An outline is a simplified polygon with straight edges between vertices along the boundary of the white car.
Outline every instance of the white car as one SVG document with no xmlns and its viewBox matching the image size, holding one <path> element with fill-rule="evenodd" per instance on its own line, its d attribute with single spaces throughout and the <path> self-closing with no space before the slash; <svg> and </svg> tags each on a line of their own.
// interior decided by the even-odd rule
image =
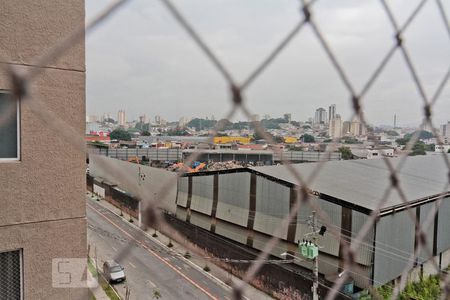
<svg viewBox="0 0 450 300">
<path fill-rule="evenodd" d="M 107 260 L 103 265 L 103 273 L 107 281 L 111 283 L 117 282 L 121 282 L 126 280 L 126 277 L 124 272 L 124 268 L 114 260 Z"/>
</svg>

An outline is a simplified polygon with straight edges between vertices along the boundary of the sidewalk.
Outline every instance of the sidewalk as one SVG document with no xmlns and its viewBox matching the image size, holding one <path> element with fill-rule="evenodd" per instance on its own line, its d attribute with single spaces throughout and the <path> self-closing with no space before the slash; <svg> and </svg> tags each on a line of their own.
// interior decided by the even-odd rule
<svg viewBox="0 0 450 300">
<path fill-rule="evenodd" d="M 94 296 L 96 300 L 110 300 L 110 299 L 100 285 L 99 285 L 96 287 L 90 288 L 90 290 Z M 93 281 L 94 279 L 94 277 L 90 270 L 89 271 L 88 273 L 89 281 Z"/>
<path fill-rule="evenodd" d="M 146 231 L 148 237 L 156 241 L 168 251 L 178 255 L 181 258 L 194 267 L 200 270 L 208 276 L 212 278 L 217 282 L 231 290 L 231 284 L 242 284 L 242 279 L 232 275 L 223 269 L 215 265 L 210 261 L 204 258 L 191 253 L 191 257 L 187 259 L 183 256 L 186 252 L 186 248 L 165 236 L 158 231 L 158 237 L 153 237 L 154 230 L 150 229 Z M 272 297 L 248 284 L 246 284 L 245 296 L 249 299 L 273 299 Z M 121 210 L 104 200 L 97 201 L 96 198 L 92 198 L 92 194 L 88 192 L 86 197 L 92 201 L 93 201 L 117 215 L 120 216 L 120 211 Z M 129 222 L 130 218 L 129 214 L 123 213 L 123 217 L 124 222 Z M 137 227 L 139 221 L 132 217 L 133 223 L 130 222 L 131 225 Z M 211 270 L 208 272 L 203 271 L 203 267 L 207 265 Z M 166 247 L 170 240 L 173 245 L 171 248 Z"/>
</svg>

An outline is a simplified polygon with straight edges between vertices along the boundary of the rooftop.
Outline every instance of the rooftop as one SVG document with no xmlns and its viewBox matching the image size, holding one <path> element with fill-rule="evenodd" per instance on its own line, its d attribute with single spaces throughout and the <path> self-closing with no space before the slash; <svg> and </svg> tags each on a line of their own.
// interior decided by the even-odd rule
<svg viewBox="0 0 450 300">
<path fill-rule="evenodd" d="M 381 200 L 386 189 L 391 185 L 390 178 L 390 173 L 383 159 L 361 160 L 331 161 L 323 163 L 322 168 L 315 179 L 308 187 L 312 190 L 329 197 L 358 206 L 366 210 L 374 210 Z M 423 201 L 437 196 L 443 193 L 449 193 L 450 189 L 447 185 L 449 171 L 442 156 L 429 154 L 425 156 L 408 157 L 398 173 L 399 184 L 409 203 Z M 292 184 L 297 185 L 297 181 L 287 168 L 280 166 L 250 167 L 253 172 Z M 401 208 L 405 206 L 398 192 L 393 189 L 381 207 L 382 212 Z M 307 181 L 320 163 L 304 163 L 292 165 L 303 177 Z M 401 158 L 390 158 L 389 160 L 396 169 Z"/>
</svg>

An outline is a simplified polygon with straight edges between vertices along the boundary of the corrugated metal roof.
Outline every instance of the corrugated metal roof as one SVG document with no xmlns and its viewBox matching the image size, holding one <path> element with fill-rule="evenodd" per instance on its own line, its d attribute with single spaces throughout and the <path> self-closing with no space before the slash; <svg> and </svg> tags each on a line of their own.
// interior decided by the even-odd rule
<svg viewBox="0 0 450 300">
<path fill-rule="evenodd" d="M 386 189 L 391 185 L 389 172 L 384 160 L 380 159 L 367 160 L 330 161 L 324 163 L 318 175 L 308 187 L 312 190 L 373 211 L 381 200 Z M 441 154 L 437 155 L 430 154 L 425 156 L 408 157 L 406 162 L 398 173 L 399 183 L 408 201 L 411 202 L 434 196 L 450 190 L 445 187 L 448 180 L 448 169 Z M 267 166 L 265 167 L 251 167 L 250 169 L 258 173 L 268 176 L 293 184 L 298 184 L 294 176 L 284 166 Z M 309 177 L 318 166 L 318 163 L 305 163 L 292 165 L 303 177 L 307 181 Z M 397 191 L 392 191 L 381 209 L 387 210 L 404 205 Z M 389 158 L 395 169 L 400 161 L 399 158 Z"/>
</svg>

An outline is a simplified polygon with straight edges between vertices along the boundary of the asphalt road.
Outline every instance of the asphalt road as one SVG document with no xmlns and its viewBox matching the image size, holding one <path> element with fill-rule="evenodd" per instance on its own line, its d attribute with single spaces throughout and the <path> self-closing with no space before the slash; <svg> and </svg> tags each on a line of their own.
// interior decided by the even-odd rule
<svg viewBox="0 0 450 300">
<path fill-rule="evenodd" d="M 147 236 L 140 234 L 140 230 L 128 224 L 116 215 L 92 201 L 87 201 L 88 241 L 91 247 L 90 252 L 91 256 L 97 254 L 100 269 L 103 261 L 114 258 L 123 253 L 123 249 L 128 249 L 126 254 L 116 260 L 124 267 L 127 279 L 125 283 L 116 284 L 115 286 L 121 296 L 125 299 L 125 286 L 128 285 L 130 292 L 130 299 L 154 299 L 154 292 L 158 291 L 164 299 L 231 299 L 231 290 L 226 286 L 218 282 L 200 270 L 195 268 L 183 259 L 167 250 Z"/>
</svg>

